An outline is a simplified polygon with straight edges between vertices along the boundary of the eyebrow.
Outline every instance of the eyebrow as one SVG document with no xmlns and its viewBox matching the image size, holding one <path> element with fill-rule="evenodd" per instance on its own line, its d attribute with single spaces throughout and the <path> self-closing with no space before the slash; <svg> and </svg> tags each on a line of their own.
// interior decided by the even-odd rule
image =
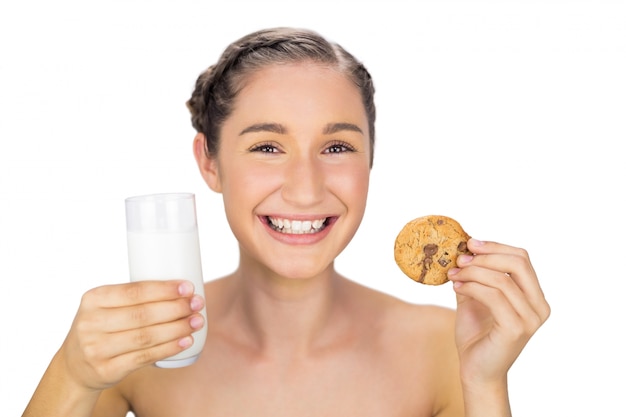
<svg viewBox="0 0 626 417">
<path fill-rule="evenodd" d="M 287 129 L 283 125 L 276 123 L 256 123 L 242 130 L 239 135 L 255 132 L 268 132 L 280 134 L 283 134 L 287 133 Z M 342 131 L 351 131 L 363 134 L 363 130 L 356 125 L 351 123 L 339 122 L 341 123 L 330 123 L 325 126 L 323 130 L 323 134 L 333 134 Z"/>
<path fill-rule="evenodd" d="M 363 134 L 363 132 L 357 125 L 350 123 L 330 123 L 325 126 L 323 133 L 326 134 L 332 134 L 341 131 L 352 131 L 357 132 Z"/>
<path fill-rule="evenodd" d="M 281 134 L 285 134 L 286 130 L 283 125 L 276 123 L 258 123 L 250 126 L 242 130 L 239 135 L 241 136 L 247 133 L 258 132 L 269 132 Z"/>
</svg>

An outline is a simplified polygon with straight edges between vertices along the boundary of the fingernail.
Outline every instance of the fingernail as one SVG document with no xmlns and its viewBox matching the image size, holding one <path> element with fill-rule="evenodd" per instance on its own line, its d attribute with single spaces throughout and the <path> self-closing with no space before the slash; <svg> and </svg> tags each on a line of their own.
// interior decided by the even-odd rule
<svg viewBox="0 0 626 417">
<path fill-rule="evenodd" d="M 183 296 L 187 296 L 192 295 L 194 291 L 194 287 L 192 283 L 188 281 L 184 281 L 179 285 L 178 289 L 179 295 Z"/>
<path fill-rule="evenodd" d="M 476 246 L 480 246 L 484 245 L 484 242 L 473 238 L 468 239 L 471 241 L 472 245 Z"/>
<path fill-rule="evenodd" d="M 453 283 L 453 287 L 456 289 L 461 287 L 463 284 L 463 282 L 461 281 L 457 281 Z"/>
<path fill-rule="evenodd" d="M 201 296 L 195 296 L 191 298 L 190 306 L 193 311 L 200 311 L 204 306 L 204 302 Z"/>
<path fill-rule="evenodd" d="M 201 328 L 204 324 L 204 320 L 202 316 L 196 316 L 190 319 L 190 325 L 193 329 L 197 329 Z"/>
<path fill-rule="evenodd" d="M 193 338 L 190 336 L 188 336 L 183 338 L 178 341 L 178 345 L 183 348 L 187 348 L 191 346 L 193 343 Z"/>
<path fill-rule="evenodd" d="M 453 276 L 457 274 L 460 270 L 460 268 L 452 268 L 448 271 L 448 275 L 451 276 Z"/>
<path fill-rule="evenodd" d="M 457 261 L 462 264 L 466 264 L 471 262 L 473 258 L 473 256 L 471 255 L 467 255 L 463 254 L 458 257 Z"/>
</svg>

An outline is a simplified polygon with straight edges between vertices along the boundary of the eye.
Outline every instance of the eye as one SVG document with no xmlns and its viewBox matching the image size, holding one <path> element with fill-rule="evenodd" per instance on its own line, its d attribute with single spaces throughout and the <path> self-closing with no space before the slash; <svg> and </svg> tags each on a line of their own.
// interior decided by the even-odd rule
<svg viewBox="0 0 626 417">
<path fill-rule="evenodd" d="M 280 151 L 277 146 L 271 143 L 261 143 L 255 145 L 250 148 L 249 149 L 250 152 L 271 153 L 279 153 Z"/>
<path fill-rule="evenodd" d="M 341 141 L 337 141 L 332 143 L 324 150 L 324 153 L 335 153 L 354 152 L 355 148 L 351 145 L 345 142 Z"/>
</svg>

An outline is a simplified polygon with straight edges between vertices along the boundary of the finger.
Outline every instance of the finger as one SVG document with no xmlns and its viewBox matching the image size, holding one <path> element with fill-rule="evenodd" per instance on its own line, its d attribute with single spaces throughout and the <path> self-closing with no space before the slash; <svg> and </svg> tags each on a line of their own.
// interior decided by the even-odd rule
<svg viewBox="0 0 626 417">
<path fill-rule="evenodd" d="M 491 267 L 505 273 L 510 273 L 515 272 L 519 274 L 527 273 L 533 288 L 540 288 L 536 274 L 527 251 L 521 248 L 506 245 L 495 242 L 481 241 L 475 239 L 471 239 L 468 243 L 468 247 L 472 253 L 478 257 L 483 259 L 485 266 L 489 259 L 495 260 Z M 500 255 L 498 258 L 492 255 Z"/>
<path fill-rule="evenodd" d="M 170 322 L 108 334 L 106 335 L 107 343 L 97 343 L 96 339 L 93 344 L 88 344 L 84 347 L 85 355 L 95 361 L 119 356 L 141 351 L 150 351 L 162 345 L 181 343 L 187 337 L 201 328 L 204 324 L 204 319 L 201 314 L 195 313 L 194 315 Z M 156 355 L 154 351 L 150 356 Z"/>
<path fill-rule="evenodd" d="M 455 285 L 454 287 L 459 305 L 459 307 L 466 302 L 476 301 L 485 309 L 490 313 L 491 320 L 499 327 L 506 329 L 512 328 L 515 324 L 519 323 L 519 319 L 520 315 L 513 309 L 503 293 L 496 288 L 486 286 L 477 282 L 469 281 L 471 282 L 462 282 L 462 285 Z"/>
<path fill-rule="evenodd" d="M 492 310 L 492 314 L 502 314 L 502 317 L 509 317 L 508 314 L 513 313 L 520 319 L 526 323 L 524 327 L 533 332 L 540 325 L 541 321 L 539 313 L 530 302 L 527 297 L 513 280 L 508 276 L 498 271 L 483 268 L 475 265 L 471 265 L 456 271 L 450 278 L 455 282 L 454 288 L 457 294 L 467 294 L 468 291 L 482 291 L 482 293 L 472 293 L 472 296 Z M 484 293 L 495 294 L 496 298 L 492 299 L 484 296 Z M 501 302 L 500 309 L 492 309 L 495 302 Z"/>
<path fill-rule="evenodd" d="M 486 241 L 482 241 L 474 238 L 470 238 L 467 243 L 467 246 L 470 251 L 475 254 L 499 253 L 518 254 L 524 250 L 520 248 L 496 242 Z"/>
<path fill-rule="evenodd" d="M 486 363 L 487 367 L 500 363 L 506 363 L 508 368 L 536 330 L 536 326 L 530 325 L 526 317 L 522 317 L 511 306 L 504 294 L 496 288 L 485 286 L 477 282 L 470 281 L 454 287 L 457 294 L 458 305 L 456 310 L 474 312 L 480 310 L 486 310 L 487 314 L 481 313 L 473 320 L 466 314 L 459 315 L 459 319 L 466 318 L 457 324 L 457 335 L 467 332 L 468 326 L 476 326 L 479 333 L 461 336 L 462 344 L 459 345 L 459 352 L 462 353 L 480 340 L 493 344 L 499 348 L 489 353 L 490 357 Z M 486 369 L 482 369 L 481 372 L 493 372 Z M 472 322 L 479 319 L 480 324 Z"/>
<path fill-rule="evenodd" d="M 116 356 L 104 362 L 98 362 L 102 365 L 98 367 L 98 372 L 103 375 L 106 380 L 119 379 L 119 375 L 124 375 L 128 374 L 129 370 L 135 370 L 148 365 L 151 365 L 158 361 L 175 355 L 187 349 L 193 345 L 194 339 L 192 335 L 187 335 L 179 339 L 171 340 L 164 343 L 146 348 L 123 353 Z"/>
<path fill-rule="evenodd" d="M 477 266 L 496 271 L 501 275 L 508 274 L 513 277 L 524 293 L 528 295 L 542 295 L 538 283 L 534 270 L 530 264 L 529 260 L 522 255 L 501 252 L 499 253 L 494 253 L 470 255 L 460 255 L 457 259 L 457 265 L 462 268 L 470 265 Z"/>
<path fill-rule="evenodd" d="M 127 306 L 147 303 L 151 302 L 176 299 L 182 297 L 188 297 L 192 295 L 194 291 L 193 283 L 183 280 L 172 280 L 168 281 L 141 281 L 97 287 L 87 292 L 83 297 L 83 303 L 88 305 L 105 308 Z"/>
<path fill-rule="evenodd" d="M 457 263 L 461 268 L 470 264 L 496 270 L 502 273 L 509 274 L 529 299 L 536 311 L 546 318 L 549 314 L 549 307 L 528 254 L 524 249 L 492 242 L 483 242 L 473 239 L 469 239 L 468 246 L 475 256 L 462 255 L 457 259 Z"/>
<path fill-rule="evenodd" d="M 180 298 L 173 300 L 146 303 L 123 307 L 107 308 L 100 311 L 93 318 L 92 326 L 104 332 L 109 333 L 117 332 L 150 326 L 155 324 L 171 322 L 188 316 L 195 312 L 200 311 L 204 306 L 204 301 L 202 297 L 195 295 L 190 298 Z"/>
</svg>

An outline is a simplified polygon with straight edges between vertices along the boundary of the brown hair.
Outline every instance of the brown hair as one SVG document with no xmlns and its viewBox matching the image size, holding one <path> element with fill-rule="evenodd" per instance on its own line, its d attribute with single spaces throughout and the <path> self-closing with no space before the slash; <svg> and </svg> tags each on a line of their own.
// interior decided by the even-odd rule
<svg viewBox="0 0 626 417">
<path fill-rule="evenodd" d="M 339 45 L 328 41 L 314 31 L 304 29 L 282 28 L 274 28 L 257 31 L 247 35 L 229 45 L 222 54 L 217 63 L 207 68 L 198 78 L 192 95 L 186 104 L 191 113 L 192 124 L 196 131 L 205 135 L 207 155 L 216 155 L 219 149 L 219 132 L 223 123 L 231 113 L 234 100 L 244 84 L 246 77 L 255 71 L 272 64 L 296 63 L 306 61 L 329 65 L 337 69 L 356 85 L 361 94 L 369 125 L 371 153 L 370 167 L 373 162 L 375 135 L 374 127 L 376 114 L 374 100 L 374 88 L 371 76 L 363 64 Z"/>
</svg>

